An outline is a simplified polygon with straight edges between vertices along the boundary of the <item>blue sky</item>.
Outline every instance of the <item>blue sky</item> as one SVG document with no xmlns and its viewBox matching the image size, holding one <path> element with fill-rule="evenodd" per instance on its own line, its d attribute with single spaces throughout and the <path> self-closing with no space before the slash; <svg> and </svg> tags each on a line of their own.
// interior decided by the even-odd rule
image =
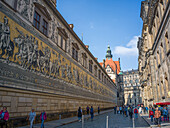
<svg viewBox="0 0 170 128">
<path fill-rule="evenodd" d="M 109 44 L 111 48 L 113 56 L 113 60 L 117 60 L 120 56 L 122 70 L 138 69 L 138 57 L 137 42 L 137 38 L 141 35 L 142 25 L 142 21 L 140 17 L 140 12 L 141 0 L 57 0 L 57 8 L 59 11 L 69 24 L 74 24 L 74 30 L 81 40 L 82 32 L 83 34 L 83 41 L 85 45 L 89 45 L 90 50 L 95 57 L 97 57 L 99 62 L 100 62 L 104 59 L 106 54 L 107 46 Z"/>
</svg>

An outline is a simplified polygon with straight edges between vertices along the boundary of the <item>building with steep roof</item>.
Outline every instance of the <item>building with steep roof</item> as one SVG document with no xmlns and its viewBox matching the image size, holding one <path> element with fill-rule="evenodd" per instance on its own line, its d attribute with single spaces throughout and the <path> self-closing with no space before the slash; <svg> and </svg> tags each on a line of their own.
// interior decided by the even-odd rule
<svg viewBox="0 0 170 128">
<path fill-rule="evenodd" d="M 113 81 L 114 82 L 116 83 L 116 77 L 119 73 L 121 69 L 120 66 L 120 59 L 119 57 L 118 61 L 113 61 L 111 51 L 109 44 L 108 46 L 106 54 L 107 53 L 106 55 L 106 59 L 103 59 L 103 62 L 100 62 L 100 64 L 106 71 L 110 77 Z"/>
<path fill-rule="evenodd" d="M 106 59 L 103 59 L 103 62 L 100 62 L 100 65 L 105 69 L 107 73 L 113 81 L 117 86 L 117 105 L 119 106 L 124 104 L 123 91 L 123 79 L 121 69 L 120 63 L 120 59 L 119 57 L 118 61 L 115 61 L 112 59 L 113 55 L 112 57 L 110 46 L 108 45 L 106 53 Z"/>
</svg>

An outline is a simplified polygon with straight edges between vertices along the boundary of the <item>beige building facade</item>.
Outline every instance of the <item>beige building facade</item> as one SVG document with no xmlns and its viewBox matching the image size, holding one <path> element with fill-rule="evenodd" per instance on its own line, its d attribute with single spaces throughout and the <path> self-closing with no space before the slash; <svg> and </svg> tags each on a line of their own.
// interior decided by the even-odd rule
<svg viewBox="0 0 170 128">
<path fill-rule="evenodd" d="M 141 98 L 141 88 L 139 78 L 139 71 L 137 70 L 133 70 L 134 69 L 126 71 L 123 72 L 123 76 L 124 92 L 124 101 L 125 99 L 124 104 L 127 105 L 132 105 L 136 106 L 140 104 L 141 104 L 142 99 Z"/>
<path fill-rule="evenodd" d="M 143 21 L 143 25 L 142 34 L 138 42 L 139 55 L 138 59 L 139 67 L 140 80 L 142 89 L 142 101 L 146 107 L 147 106 L 151 105 L 154 103 L 161 102 L 170 101 L 170 42 L 170 0 L 146 0 L 142 2 L 141 7 L 141 17 Z"/>
<path fill-rule="evenodd" d="M 77 114 L 77 110 L 80 105 L 84 111 L 87 105 L 93 106 L 95 111 L 99 105 L 101 109 L 110 109 L 117 104 L 117 88 L 115 84 L 82 41 L 79 38 L 74 31 L 73 24 L 68 24 L 56 8 L 56 0 L 1 0 L 0 3 L 0 109 L 6 105 L 10 116 L 10 127 L 16 126 L 27 125 L 26 118 L 31 109 L 34 108 L 37 114 L 36 122 L 40 121 L 39 120 L 40 111 L 45 110 L 47 114 L 47 120 L 58 119 L 60 114 L 62 118 L 72 116 Z"/>
</svg>

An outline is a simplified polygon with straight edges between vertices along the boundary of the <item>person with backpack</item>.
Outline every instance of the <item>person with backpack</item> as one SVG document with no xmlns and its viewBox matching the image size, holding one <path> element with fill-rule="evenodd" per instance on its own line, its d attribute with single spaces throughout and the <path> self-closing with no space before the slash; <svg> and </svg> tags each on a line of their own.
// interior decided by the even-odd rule
<svg viewBox="0 0 170 128">
<path fill-rule="evenodd" d="M 43 110 L 40 115 L 41 124 L 41 128 L 44 128 L 44 122 L 47 118 L 45 111 Z"/>
<path fill-rule="evenodd" d="M 91 117 L 91 121 L 93 121 L 94 113 L 93 107 L 92 105 L 90 111 Z"/>
<path fill-rule="evenodd" d="M 134 110 L 135 118 L 138 118 L 138 109 L 136 107 Z"/>
<path fill-rule="evenodd" d="M 167 111 L 166 107 L 164 107 L 163 112 L 164 122 L 167 121 L 168 121 L 168 109 Z"/>
<path fill-rule="evenodd" d="M 9 118 L 9 114 L 7 110 L 7 107 L 3 107 L 3 110 L 1 110 L 0 115 L 0 120 L 1 128 L 3 128 L 4 124 L 6 127 L 7 128 L 7 122 Z"/>
<path fill-rule="evenodd" d="M 79 107 L 78 112 L 78 118 L 79 122 L 81 122 L 82 116 L 82 111 L 81 107 Z"/>
<path fill-rule="evenodd" d="M 145 109 L 147 114 L 148 114 L 148 107 L 146 105 Z"/>
<path fill-rule="evenodd" d="M 151 122 L 153 122 L 154 114 L 153 108 L 152 107 L 149 111 L 149 117 L 151 118 Z"/>
</svg>

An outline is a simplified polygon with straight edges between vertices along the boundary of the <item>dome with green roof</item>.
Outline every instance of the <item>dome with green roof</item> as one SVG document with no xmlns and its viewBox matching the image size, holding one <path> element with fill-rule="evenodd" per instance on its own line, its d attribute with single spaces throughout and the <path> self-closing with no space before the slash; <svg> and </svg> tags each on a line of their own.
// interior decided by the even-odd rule
<svg viewBox="0 0 170 128">
<path fill-rule="evenodd" d="M 107 55 L 106 53 L 106 58 L 111 59 L 112 57 L 110 46 L 108 44 L 107 53 L 106 51 Z"/>
</svg>

